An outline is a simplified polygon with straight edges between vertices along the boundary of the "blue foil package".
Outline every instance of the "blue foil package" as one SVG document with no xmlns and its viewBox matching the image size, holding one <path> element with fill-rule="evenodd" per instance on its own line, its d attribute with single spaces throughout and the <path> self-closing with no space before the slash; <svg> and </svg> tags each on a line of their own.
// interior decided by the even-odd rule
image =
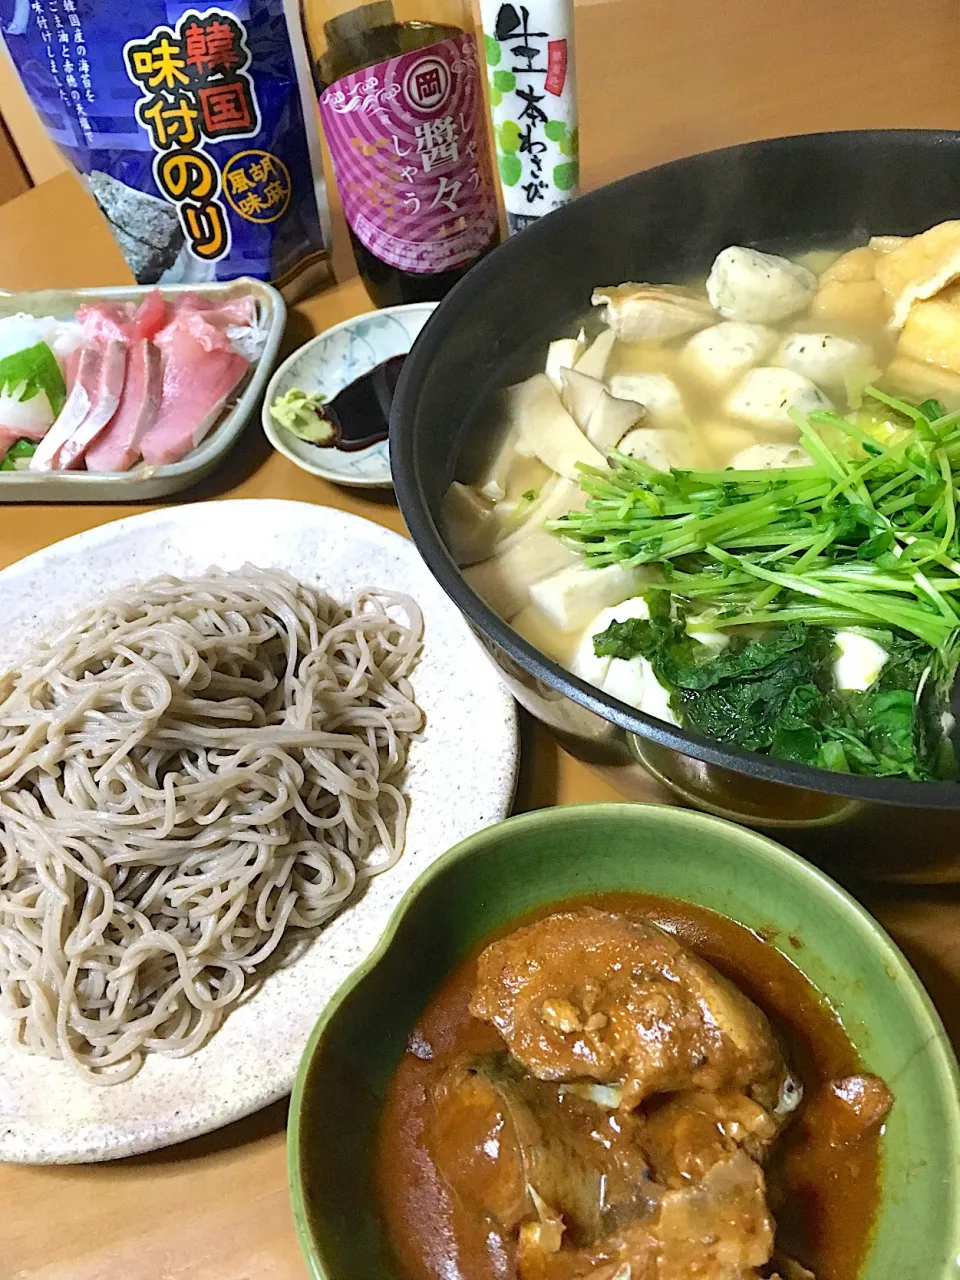
<svg viewBox="0 0 960 1280">
<path fill-rule="evenodd" d="M 295 0 L 223 0 L 212 7 L 155 0 L 0 0 L 0 31 L 22 81 L 49 134 L 86 181 L 139 284 L 201 283 L 248 275 L 284 285 L 308 267 L 329 257 L 329 229 L 310 71 Z"/>
</svg>

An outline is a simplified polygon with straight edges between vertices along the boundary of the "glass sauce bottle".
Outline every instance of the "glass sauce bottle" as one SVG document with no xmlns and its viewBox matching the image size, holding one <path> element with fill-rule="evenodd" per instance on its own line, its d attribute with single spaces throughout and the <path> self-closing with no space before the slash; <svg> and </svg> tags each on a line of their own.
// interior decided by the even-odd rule
<svg viewBox="0 0 960 1280">
<path fill-rule="evenodd" d="M 303 0 L 305 25 L 317 83 L 321 117 L 360 275 L 377 306 L 440 299 L 499 239 L 498 212 L 489 161 L 480 61 L 467 0 L 386 0 L 351 8 L 353 0 Z"/>
</svg>

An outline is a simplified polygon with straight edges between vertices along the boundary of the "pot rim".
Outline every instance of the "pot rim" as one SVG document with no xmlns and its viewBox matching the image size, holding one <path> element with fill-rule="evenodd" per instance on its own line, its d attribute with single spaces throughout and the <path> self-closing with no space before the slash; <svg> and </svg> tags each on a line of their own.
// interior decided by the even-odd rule
<svg viewBox="0 0 960 1280">
<path fill-rule="evenodd" d="M 562 224 L 594 209 L 599 218 L 611 193 L 624 190 L 649 174 L 680 173 L 706 158 L 798 149 L 819 143 L 831 150 L 857 150 L 867 141 L 896 141 L 960 149 L 960 131 L 923 129 L 876 129 L 797 134 L 745 143 L 683 157 L 625 177 L 601 187 L 548 214 L 481 260 L 445 297 L 421 333 L 403 367 L 392 405 L 389 441 L 395 493 L 406 526 L 433 576 L 477 631 L 531 675 L 617 727 L 696 760 L 760 780 L 827 795 L 920 809 L 960 810 L 960 782 L 916 782 L 901 778 L 879 778 L 834 772 L 736 748 L 728 748 L 639 711 L 578 678 L 520 636 L 470 588 L 448 550 L 428 507 L 414 454 L 412 425 L 417 413 L 418 390 L 448 332 L 494 277 L 510 269 L 539 237 L 555 234 Z"/>
</svg>

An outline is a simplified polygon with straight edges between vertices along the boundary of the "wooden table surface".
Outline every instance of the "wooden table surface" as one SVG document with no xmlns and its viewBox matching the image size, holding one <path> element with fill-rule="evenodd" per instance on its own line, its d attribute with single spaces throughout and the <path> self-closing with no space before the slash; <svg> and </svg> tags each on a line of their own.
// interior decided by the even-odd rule
<svg viewBox="0 0 960 1280">
<path fill-rule="evenodd" d="M 960 128 L 960 27 L 952 0 L 843 0 L 808 0 L 799 6 L 784 0 L 602 0 L 577 7 L 584 182 L 589 188 L 638 168 L 701 149 L 776 134 L 843 128 L 909 126 Z M 285 1104 L 278 1104 L 217 1133 L 150 1156 L 101 1165 L 40 1169 L 0 1167 L 0 1280 L 304 1280 L 306 1272 L 299 1256 L 287 1200 L 284 1157 Z M 122 259 L 71 177 L 57 177 L 0 209 L 0 288 L 19 288 L 127 283 Z M 923 894 L 868 894 L 867 901 L 903 945 L 933 995 L 956 1043 L 960 1043 L 960 893 L 949 889 Z M 224 497 L 284 497 L 336 506 L 403 530 L 391 498 L 341 490 L 302 473 L 267 447 L 254 423 L 224 468 L 186 501 Z M 517 808 L 618 798 L 609 782 L 562 751 L 545 732 L 527 721 Z M 0 566 L 52 542 L 141 508 L 109 506 L 0 507 Z M 343 252 L 342 236 L 337 250 L 341 285 L 292 309 L 286 346 L 370 306 Z"/>
</svg>

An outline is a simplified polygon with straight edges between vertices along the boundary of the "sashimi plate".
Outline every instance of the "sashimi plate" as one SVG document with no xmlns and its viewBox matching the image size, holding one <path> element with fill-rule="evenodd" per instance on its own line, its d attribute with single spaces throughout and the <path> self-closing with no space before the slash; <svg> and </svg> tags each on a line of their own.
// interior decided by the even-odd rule
<svg viewBox="0 0 960 1280">
<path fill-rule="evenodd" d="M 244 276 L 228 283 L 161 287 L 161 295 L 171 300 L 184 293 L 198 294 L 212 300 L 225 301 L 243 294 L 252 294 L 257 303 L 259 321 L 266 332 L 264 350 L 229 399 L 220 419 L 196 448 L 179 462 L 161 466 L 150 466 L 142 462 L 129 471 L 115 473 L 76 471 L 0 471 L 0 502 L 146 502 L 172 494 L 199 482 L 221 463 L 236 441 L 260 401 L 277 356 L 286 321 L 286 306 L 278 290 L 259 280 Z M 43 291 L 11 294 L 0 290 L 0 318 L 23 312 L 37 317 L 48 316 L 70 321 L 81 304 L 102 302 L 139 304 L 156 286 L 121 286 L 117 287 Z"/>
<path fill-rule="evenodd" d="M 513 798 L 519 750 L 515 704 L 500 676 L 407 539 L 361 518 L 321 506 L 278 500 L 233 500 L 162 509 L 102 526 L 40 551 L 0 572 L 0 672 L 31 643 L 49 634 L 79 608 L 125 584 L 162 574 L 195 575 L 214 565 L 230 570 L 246 563 L 281 568 L 343 600 L 362 586 L 382 586 L 414 596 L 425 613 L 422 657 L 411 679 L 425 717 L 425 728 L 411 743 L 404 789 L 410 804 L 405 851 L 397 865 L 376 878 L 287 965 L 273 970 L 197 1053 L 182 1059 L 149 1054 L 140 1072 L 127 1082 L 108 1086 L 91 1084 L 62 1063 L 31 1055 L 12 1041 L 0 1016 L 0 1161 L 49 1164 L 101 1160 L 145 1152 L 199 1135 L 245 1116 L 289 1092 L 301 1054 L 320 1011 L 351 972 L 369 956 L 400 899 L 420 873 L 453 844 L 508 815 Z"/>
</svg>

